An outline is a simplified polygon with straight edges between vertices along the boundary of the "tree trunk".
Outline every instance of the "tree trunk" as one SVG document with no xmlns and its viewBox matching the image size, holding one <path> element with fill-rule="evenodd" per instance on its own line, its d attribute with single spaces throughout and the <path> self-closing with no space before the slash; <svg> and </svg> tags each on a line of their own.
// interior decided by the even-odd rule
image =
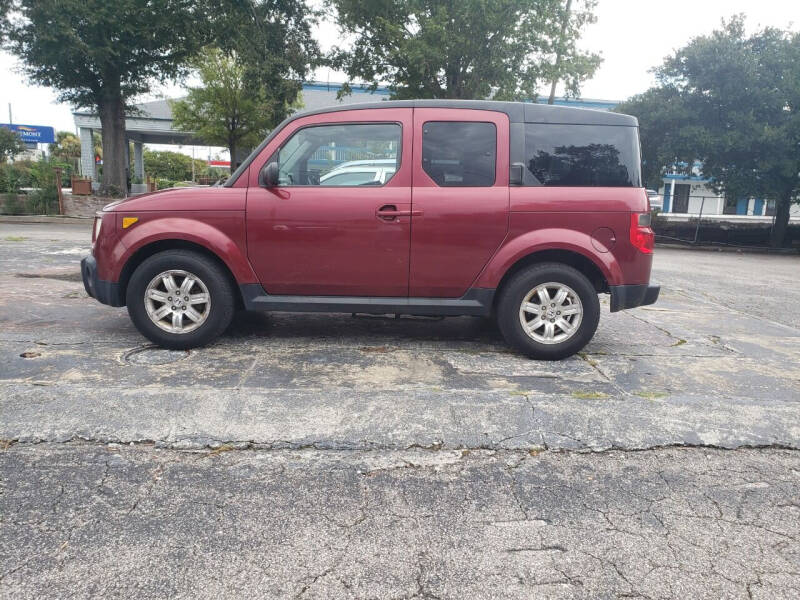
<svg viewBox="0 0 800 600">
<path fill-rule="evenodd" d="M 770 242 L 771 246 L 776 247 L 780 247 L 784 245 L 786 233 L 788 227 L 792 194 L 789 192 L 778 198 L 776 204 L 776 214 L 774 224 L 771 235 Z"/>
<path fill-rule="evenodd" d="M 557 50 L 554 66 L 554 75 L 551 84 L 551 88 L 548 102 L 549 106 L 554 104 L 556 88 L 559 78 L 559 72 L 562 59 L 562 47 L 569 22 L 572 0 L 567 0 L 561 30 L 559 41 L 559 46 Z"/>
<path fill-rule="evenodd" d="M 127 194 L 127 174 L 126 131 L 125 126 L 124 103 L 121 94 L 112 92 L 106 95 L 99 104 L 99 109 L 102 131 L 103 164 L 101 186 L 101 193 L 108 196 L 123 197 Z"/>
<path fill-rule="evenodd" d="M 238 167 L 237 158 L 236 154 L 237 150 L 236 143 L 230 139 L 228 147 L 230 156 L 230 169 L 232 174 Z"/>
</svg>

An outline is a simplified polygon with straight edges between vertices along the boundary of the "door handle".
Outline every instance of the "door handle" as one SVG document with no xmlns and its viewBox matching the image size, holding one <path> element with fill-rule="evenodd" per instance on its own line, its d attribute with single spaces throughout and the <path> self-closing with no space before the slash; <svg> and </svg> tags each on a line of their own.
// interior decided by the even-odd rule
<svg viewBox="0 0 800 600">
<path fill-rule="evenodd" d="M 421 210 L 398 210 L 395 205 L 384 205 L 376 210 L 376 216 L 380 219 L 388 221 L 392 221 L 399 217 L 421 216 L 423 214 Z"/>
</svg>

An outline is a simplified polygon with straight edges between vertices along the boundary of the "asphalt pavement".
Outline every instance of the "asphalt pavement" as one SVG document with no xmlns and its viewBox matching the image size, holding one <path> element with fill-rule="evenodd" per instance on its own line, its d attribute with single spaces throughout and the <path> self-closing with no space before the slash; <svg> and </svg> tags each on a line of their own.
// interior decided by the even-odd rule
<svg viewBox="0 0 800 600">
<path fill-rule="evenodd" d="M 606 296 L 598 334 L 581 355 L 556 363 L 530 361 L 509 351 L 491 322 L 473 317 L 434 319 L 317 314 L 240 314 L 218 343 L 186 353 L 154 349 L 133 329 L 125 310 L 106 307 L 85 296 L 77 262 L 89 248 L 90 224 L 71 225 L 0 223 L 0 518 L 0 596 L 17 598 L 110 597 L 531 598 L 795 598 L 800 588 L 800 256 L 657 249 L 653 278 L 662 284 L 661 300 L 652 306 L 610 315 Z"/>
</svg>

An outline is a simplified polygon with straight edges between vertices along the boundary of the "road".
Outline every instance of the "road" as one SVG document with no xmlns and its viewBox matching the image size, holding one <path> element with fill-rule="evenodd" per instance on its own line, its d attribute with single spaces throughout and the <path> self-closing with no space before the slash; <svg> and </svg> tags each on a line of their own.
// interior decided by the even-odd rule
<svg viewBox="0 0 800 600">
<path fill-rule="evenodd" d="M 107 308 L 85 297 L 76 262 L 88 247 L 89 226 L 0 224 L 0 426 L 2 479 L 0 553 L 2 597 L 150 597 L 489 598 L 775 598 L 800 596 L 800 257 L 658 249 L 652 276 L 664 286 L 658 304 L 611 315 L 605 301 L 598 333 L 582 355 L 557 363 L 531 362 L 508 351 L 492 324 L 476 318 L 426 319 L 242 313 L 219 343 L 189 352 L 169 352 L 149 347 L 130 324 L 124 309 Z"/>
</svg>

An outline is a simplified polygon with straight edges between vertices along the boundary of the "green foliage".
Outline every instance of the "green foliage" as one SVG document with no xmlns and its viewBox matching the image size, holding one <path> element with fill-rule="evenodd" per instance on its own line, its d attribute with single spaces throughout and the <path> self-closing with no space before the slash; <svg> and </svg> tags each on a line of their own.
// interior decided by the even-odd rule
<svg viewBox="0 0 800 600">
<path fill-rule="evenodd" d="M 659 170 L 677 160 L 692 164 L 692 158 L 702 161 L 703 175 L 712 179 L 714 187 L 728 197 L 757 197 L 777 200 L 777 212 L 772 241 L 774 245 L 782 245 L 789 217 L 789 206 L 800 194 L 800 40 L 800 34 L 773 28 L 766 28 L 748 36 L 745 31 L 743 17 L 734 17 L 711 35 L 696 38 L 669 58 L 656 70 L 658 86 L 618 107 L 619 111 L 635 115 L 639 118 L 649 183 L 658 178 Z"/>
<path fill-rule="evenodd" d="M 24 152 L 26 148 L 24 144 L 17 133 L 5 127 L 0 127 L 0 162 L 5 162 L 20 153 Z"/>
<path fill-rule="evenodd" d="M 10 22 L 4 27 L 6 47 L 22 59 L 24 71 L 33 82 L 57 90 L 59 100 L 83 107 L 97 107 L 103 126 L 104 167 L 103 172 L 104 188 L 123 188 L 125 184 L 125 163 L 124 108 L 131 98 L 148 90 L 154 81 L 162 82 L 185 73 L 186 60 L 211 38 L 212 24 L 208 16 L 213 14 L 215 3 L 184 0 L 114 0 L 11 0 Z"/>
<path fill-rule="evenodd" d="M 153 81 L 162 82 L 185 72 L 185 62 L 199 47 L 198 42 L 208 35 L 209 24 L 204 11 L 210 9 L 205 4 L 183 0 L 114 0 L 16 0 L 11 4 L 19 16 L 12 19 L 8 34 L 10 49 L 24 61 L 23 71 L 35 82 L 58 90 L 59 100 L 84 107 L 95 107 L 109 95 L 120 94 L 126 99 L 148 91 Z"/>
<path fill-rule="evenodd" d="M 0 193 L 18 193 L 21 188 L 34 187 L 36 182 L 34 180 L 32 167 L 33 163 L 28 160 L 23 161 L 17 161 L 12 164 L 4 164 L 0 165 Z"/>
<path fill-rule="evenodd" d="M 59 131 L 56 135 L 56 142 L 49 145 L 49 152 L 51 156 L 56 157 L 61 160 L 67 162 L 73 159 L 80 159 L 81 151 L 80 139 L 73 133 L 65 131 Z"/>
<path fill-rule="evenodd" d="M 5 214 L 56 214 L 58 210 L 58 196 L 54 168 L 57 164 L 45 159 L 36 162 L 28 161 L 18 161 L 13 164 L 6 164 L 0 165 L 0 193 L 7 194 L 4 209 Z M 18 196 L 22 188 L 35 188 L 22 201 Z"/>
<path fill-rule="evenodd" d="M 167 189 L 171 188 L 176 187 L 177 181 L 164 178 L 159 178 L 155 181 L 157 181 L 157 186 L 159 190 L 163 189 Z"/>
<path fill-rule="evenodd" d="M 188 95 L 184 100 L 173 102 L 172 106 L 174 122 L 177 128 L 193 132 L 208 145 L 226 146 L 229 150 L 232 162 L 236 161 L 237 149 L 250 148 L 258 144 L 270 128 L 274 127 L 283 117 L 285 110 L 275 107 L 275 100 L 265 86 L 254 87 L 246 75 L 247 69 L 235 53 L 228 55 L 217 49 L 209 48 L 193 63 L 203 83 L 200 87 L 190 88 Z"/>
<path fill-rule="evenodd" d="M 270 117 L 273 123 L 278 123 L 290 112 L 301 90 L 301 84 L 320 61 L 320 53 L 318 45 L 311 35 L 311 28 L 319 14 L 301 0 L 220 0 L 216 3 L 214 27 L 215 37 L 212 45 L 220 49 L 225 56 L 236 57 L 236 61 L 244 70 L 244 78 L 248 92 L 261 96 L 271 104 Z"/>
<path fill-rule="evenodd" d="M 227 146 L 235 165 L 238 151 L 255 146 L 269 130 L 281 121 L 297 106 L 302 82 L 320 59 L 318 46 L 311 35 L 311 27 L 317 16 L 304 2 L 297 0 L 259 0 L 248 2 L 237 0 L 221 0 L 216 11 L 214 47 L 205 49 L 191 64 L 202 80 L 202 86 L 190 89 L 187 99 L 173 105 L 176 126 L 195 133 L 208 144 Z"/>
<path fill-rule="evenodd" d="M 580 84 L 595 72 L 601 61 L 600 56 L 577 50 L 577 42 L 584 27 L 594 21 L 595 0 L 574 1 L 562 35 L 566 6 L 564 0 L 443 0 L 326 0 L 343 32 L 353 37 L 352 51 L 334 47 L 330 57 L 333 65 L 345 71 L 350 78 L 371 82 L 374 88 L 381 81 L 388 81 L 395 98 L 536 99 L 538 87 L 555 79 L 564 82 L 569 94 L 578 95 Z"/>
<path fill-rule="evenodd" d="M 155 179 L 162 179 L 174 181 L 192 180 L 192 158 L 182 153 L 167 151 L 155 151 L 145 148 L 143 152 L 145 174 Z M 197 175 L 205 173 L 207 169 L 207 163 L 201 160 L 195 159 L 195 174 Z"/>
</svg>

